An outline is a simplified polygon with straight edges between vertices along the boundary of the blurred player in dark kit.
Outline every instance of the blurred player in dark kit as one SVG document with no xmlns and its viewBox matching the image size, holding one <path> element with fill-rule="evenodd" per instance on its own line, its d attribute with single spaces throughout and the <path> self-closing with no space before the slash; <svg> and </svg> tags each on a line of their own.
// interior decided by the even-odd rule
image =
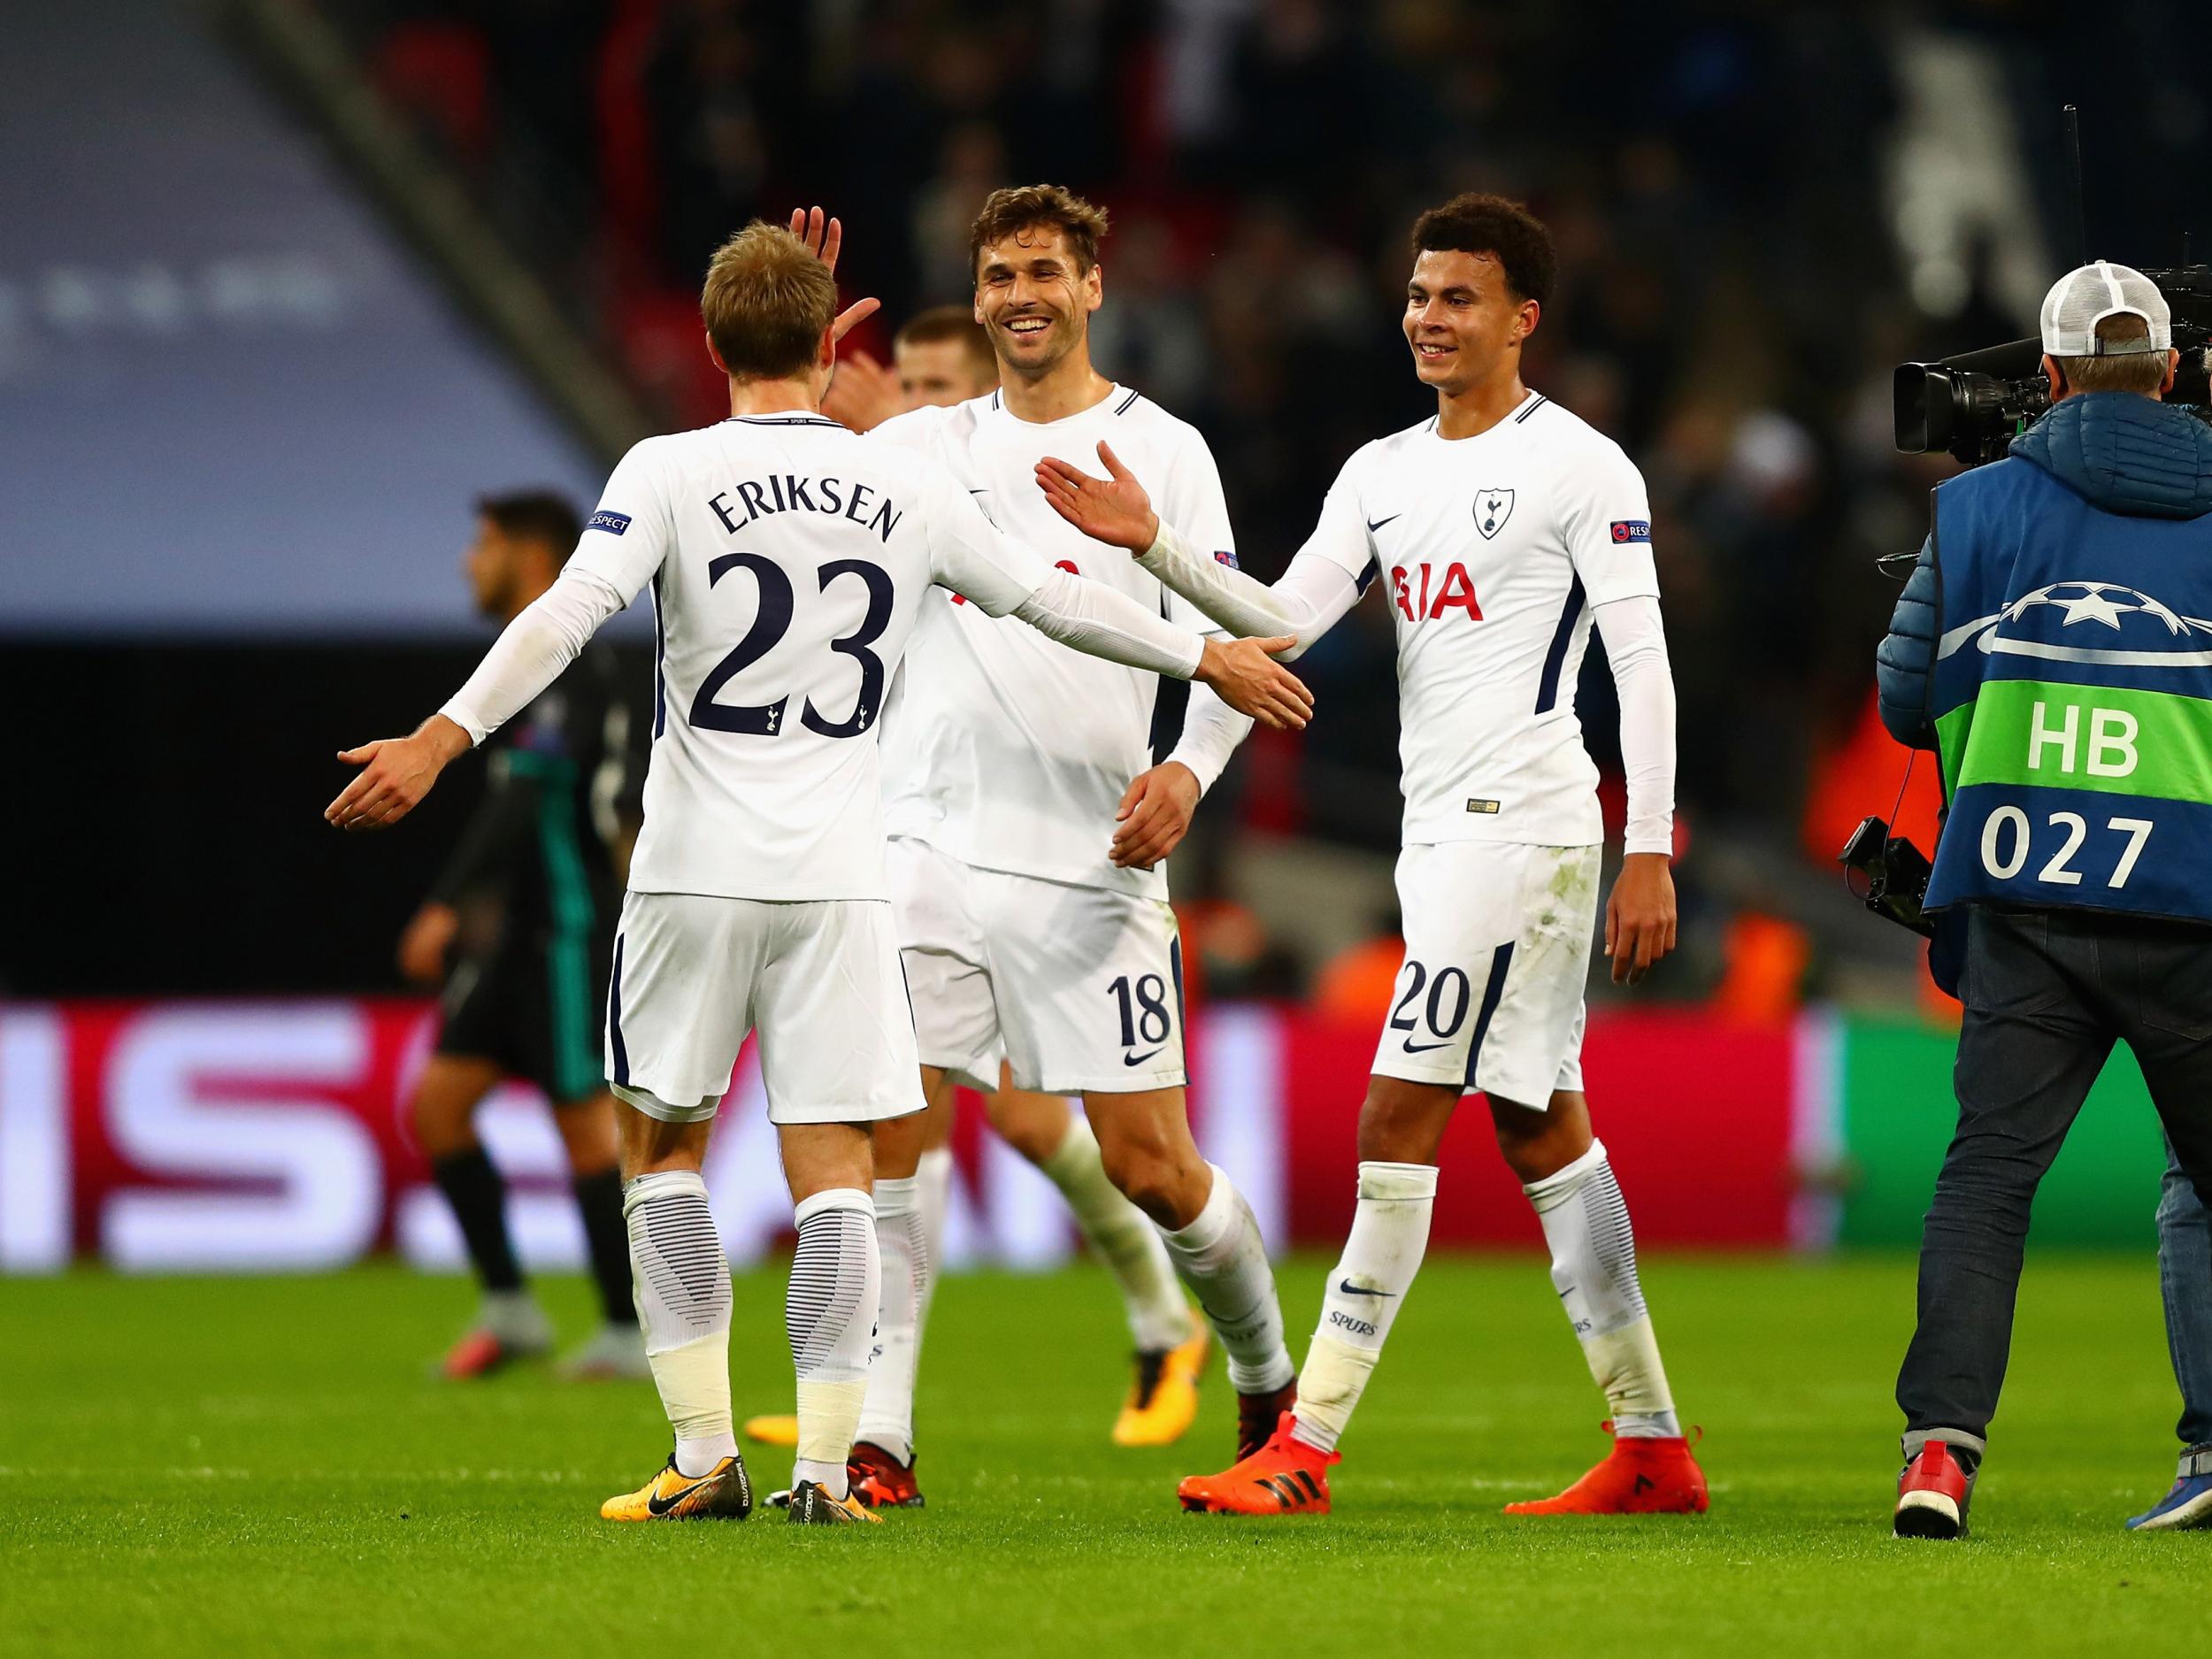
<svg viewBox="0 0 2212 1659">
<path fill-rule="evenodd" d="M 475 1108 L 503 1079 L 524 1079 L 545 1092 L 567 1156 L 604 1323 L 564 1368 L 577 1377 L 642 1377 L 649 1374 L 632 1299 L 612 1097 L 605 1087 L 599 1046 L 619 887 L 617 852 L 635 824 L 630 744 L 647 729 L 609 647 L 595 644 L 491 744 L 485 797 L 440 879 L 401 938 L 398 964 L 412 981 L 442 986 L 440 1034 L 409 1111 L 419 1148 L 458 1225 L 482 1293 L 477 1320 L 443 1362 L 448 1378 L 470 1379 L 550 1350 L 553 1329 L 524 1281 L 506 1220 L 504 1183 L 474 1132 Z M 552 584 L 582 532 L 576 511 L 557 494 L 526 492 L 482 499 L 465 567 L 479 611 L 503 626 Z"/>
</svg>

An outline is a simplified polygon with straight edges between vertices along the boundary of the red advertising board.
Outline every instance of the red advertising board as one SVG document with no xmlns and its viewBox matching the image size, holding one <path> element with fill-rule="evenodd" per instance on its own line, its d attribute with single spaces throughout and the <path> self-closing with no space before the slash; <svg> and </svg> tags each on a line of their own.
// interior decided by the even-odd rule
<svg viewBox="0 0 2212 1659">
<path fill-rule="evenodd" d="M 457 1240 L 403 1125 L 404 1102 L 430 1040 L 430 1007 L 412 1000 L 102 1003 L 0 1006 L 0 1271 L 46 1271 L 88 1256 L 129 1270 L 313 1270 L 390 1250 L 426 1267 L 458 1264 Z M 1793 1048 L 1791 1031 L 1734 1028 L 1694 1015 L 1633 1014 L 1594 1018 L 1585 1056 L 1594 1110 L 1647 1246 L 1772 1247 L 1789 1241 Z M 1322 1024 L 1299 1010 L 1223 1005 L 1202 1014 L 1193 1031 L 1193 1118 L 1202 1149 L 1233 1175 L 1276 1244 L 1333 1248 L 1348 1224 L 1354 1202 L 1356 1120 L 1374 1041 L 1371 1031 Z M 962 1170 L 947 1240 L 950 1258 L 1040 1265 L 1064 1256 L 1073 1239 L 1044 1179 L 970 1121 L 956 1143 Z M 534 1096 L 518 1086 L 488 1102 L 481 1127 L 511 1185 L 511 1217 L 526 1258 L 553 1267 L 579 1260 L 581 1240 L 566 1191 L 557 1139 Z M 750 1260 L 782 1238 L 789 1216 L 749 1055 L 741 1063 L 707 1167 L 718 1221 L 735 1259 Z M 1465 1103 L 1448 1138 L 1433 1238 L 1440 1245 L 1534 1246 L 1538 1229 L 1494 1145 L 1479 1099 Z"/>
</svg>

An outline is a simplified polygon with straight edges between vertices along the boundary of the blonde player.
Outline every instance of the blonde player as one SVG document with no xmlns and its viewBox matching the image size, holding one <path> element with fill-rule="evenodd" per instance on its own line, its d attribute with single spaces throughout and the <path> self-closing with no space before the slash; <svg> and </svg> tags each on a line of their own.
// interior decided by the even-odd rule
<svg viewBox="0 0 2212 1659">
<path fill-rule="evenodd" d="M 1018 1088 L 1002 1057 L 985 1092 L 986 1114 L 993 1130 L 1051 1181 L 1066 1200 L 1086 1243 L 1115 1279 L 1135 1350 L 1134 1376 L 1110 1431 L 1114 1443 L 1127 1447 L 1164 1446 L 1181 1437 L 1195 1418 L 1207 1327 L 1191 1321 L 1166 1248 L 1148 1217 L 1118 1192 L 1104 1172 L 1097 1141 L 1061 1096 Z M 894 1231 L 885 1259 L 913 1262 L 908 1280 L 888 1285 L 862 1432 L 852 1459 L 857 1487 L 872 1502 L 913 1508 L 922 1501 L 914 1473 L 911 1373 L 917 1365 L 937 1271 L 952 1173 L 953 1090 L 939 1088 L 924 1122 L 910 1220 L 900 1213 L 903 1188 L 879 1178 L 876 1193 L 879 1222 Z M 969 306 L 947 305 L 923 311 L 899 327 L 890 371 L 859 351 L 843 357 L 822 410 L 856 431 L 869 431 L 902 414 L 986 399 L 1000 387 L 999 365 L 988 336 Z M 785 1414 L 747 1419 L 743 1432 L 754 1440 L 783 1447 L 796 1443 L 796 1418 Z M 894 778 L 912 775 L 899 757 L 902 741 L 919 736 L 914 721 L 902 721 L 887 730 L 887 768 Z M 807 215 L 794 216 L 795 234 L 809 230 Z M 822 244 L 827 227 L 817 223 L 812 236 Z M 836 249 L 823 249 L 833 267 Z"/>
<path fill-rule="evenodd" d="M 1581 1090 L 1584 985 L 1596 909 L 1602 824 L 1573 698 L 1594 621 L 1618 686 L 1629 795 L 1625 856 L 1604 916 L 1614 979 L 1635 983 L 1676 941 L 1671 873 L 1674 706 L 1642 480 L 1617 446 L 1521 382 L 1520 354 L 1550 292 L 1555 261 L 1546 229 L 1514 203 L 1466 195 L 1420 217 L 1403 325 L 1417 377 L 1438 394 L 1434 418 L 1356 451 L 1326 496 L 1317 527 L 1280 581 L 1269 588 L 1209 559 L 1156 514 L 1131 472 L 1103 449 L 1110 480 L 1054 459 L 1039 468 L 1039 484 L 1071 523 L 1140 554 L 1139 563 L 1229 626 L 1317 639 L 1379 577 L 1398 639 L 1406 844 L 1396 872 L 1408 949 L 1360 1118 L 1358 1209 L 1300 1379 L 1297 1404 L 1266 1445 L 1221 1475 L 1187 1479 L 1179 1494 L 1188 1510 L 1271 1514 L 1328 1509 L 1327 1469 L 1426 1248 L 1441 1135 L 1463 1094 L 1486 1093 L 1499 1146 L 1538 1215 L 1552 1256 L 1552 1279 L 1611 1412 L 1612 1454 L 1557 1497 L 1506 1506 L 1522 1514 L 1703 1511 L 1707 1487 L 1678 1423 L 1640 1284 L 1628 1214 Z"/>
<path fill-rule="evenodd" d="M 1304 691 L 1255 643 L 1201 641 L 1103 585 L 1078 582 L 995 529 L 944 469 L 895 446 L 864 442 L 818 413 L 841 334 L 872 301 L 836 316 L 834 280 L 797 237 L 756 222 L 716 254 L 702 299 L 710 354 L 730 380 L 732 419 L 703 430 L 647 440 L 624 457 L 560 579 L 514 619 L 461 692 L 412 734 L 344 753 L 365 769 L 326 811 L 349 830 L 389 825 L 412 809 L 445 766 L 543 690 L 605 620 L 650 584 L 659 636 L 657 692 L 642 826 L 614 951 L 605 1053 L 619 1113 L 626 1217 L 646 1350 L 676 1441 L 665 1468 L 600 1511 L 618 1521 L 746 1516 L 753 1500 L 728 1407 L 729 1274 L 700 1172 L 709 1128 L 743 1038 L 755 1029 L 798 1233 L 786 1313 L 801 1424 L 788 1518 L 808 1525 L 874 1519 L 848 1492 L 847 1462 L 864 1394 L 879 1288 L 870 1125 L 920 1110 L 915 1042 L 890 916 L 875 735 L 886 692 L 933 584 L 956 588 L 990 615 L 1013 614 L 1064 642 L 1148 672 L 1194 675 L 1271 721 L 1302 722 Z"/>
</svg>

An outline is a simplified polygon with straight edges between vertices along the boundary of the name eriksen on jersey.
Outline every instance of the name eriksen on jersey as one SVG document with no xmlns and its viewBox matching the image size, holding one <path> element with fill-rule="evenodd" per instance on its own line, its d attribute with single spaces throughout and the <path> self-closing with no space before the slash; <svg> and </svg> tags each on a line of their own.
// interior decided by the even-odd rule
<svg viewBox="0 0 2212 1659">
<path fill-rule="evenodd" d="M 886 544 L 903 513 L 886 497 L 877 500 L 871 487 L 828 477 L 809 480 L 795 474 L 770 475 L 765 481 L 743 480 L 708 502 L 728 532 L 735 534 L 763 517 L 796 510 L 844 517 L 866 529 L 877 530 Z M 745 516 L 735 518 L 727 497 L 733 492 Z"/>
</svg>

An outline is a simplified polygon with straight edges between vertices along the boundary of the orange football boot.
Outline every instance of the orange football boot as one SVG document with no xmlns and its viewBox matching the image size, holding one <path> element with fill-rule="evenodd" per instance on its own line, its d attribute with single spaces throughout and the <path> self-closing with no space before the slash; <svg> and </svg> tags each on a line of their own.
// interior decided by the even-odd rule
<svg viewBox="0 0 2212 1659">
<path fill-rule="evenodd" d="M 1709 1506 L 1706 1478 L 1692 1454 L 1688 1437 L 1617 1438 L 1609 1455 L 1566 1489 L 1552 1498 L 1506 1504 L 1504 1513 L 1518 1515 L 1568 1515 L 1704 1513 Z M 1609 1420 L 1600 1426 L 1609 1434 L 1614 1427 Z"/>
<path fill-rule="evenodd" d="M 1178 1496 L 1185 1511 L 1271 1516 L 1293 1513 L 1325 1514 L 1332 1509 L 1325 1471 L 1340 1460 L 1340 1453 L 1321 1451 L 1294 1438 L 1294 1414 L 1282 1413 L 1274 1434 L 1222 1474 L 1187 1477 L 1179 1485 Z"/>
</svg>

